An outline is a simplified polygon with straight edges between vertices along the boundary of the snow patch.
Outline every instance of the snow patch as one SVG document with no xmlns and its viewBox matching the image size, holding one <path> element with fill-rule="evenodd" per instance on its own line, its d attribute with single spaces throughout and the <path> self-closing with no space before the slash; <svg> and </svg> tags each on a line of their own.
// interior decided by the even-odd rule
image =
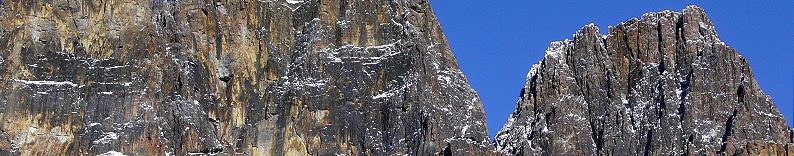
<svg viewBox="0 0 794 156">
<path fill-rule="evenodd" d="M 373 99 L 377 99 L 391 97 L 399 93 L 399 91 L 405 90 L 410 85 L 404 85 L 400 88 L 396 89 L 387 91 L 379 94 L 373 97 Z"/>
<path fill-rule="evenodd" d="M 115 151 L 109 151 L 107 152 L 102 154 L 96 155 L 99 156 L 127 156 L 123 154 L 123 153 Z"/>
<path fill-rule="evenodd" d="M 78 85 L 74 83 L 66 81 L 38 81 L 20 80 L 15 80 L 13 81 L 20 82 L 30 85 L 52 85 L 61 86 L 66 85 L 74 87 L 77 87 Z"/>
<path fill-rule="evenodd" d="M 101 123 L 99 123 L 93 122 L 95 123 L 91 123 L 87 125 L 87 127 L 91 127 L 101 125 Z"/>
<path fill-rule="evenodd" d="M 105 144 L 109 143 L 114 140 L 118 139 L 118 134 L 114 132 L 107 132 L 103 134 L 102 138 L 101 138 L 92 142 L 95 144 Z"/>
<path fill-rule="evenodd" d="M 381 61 L 403 53 L 397 49 L 397 45 L 403 41 L 399 40 L 392 43 L 372 46 L 362 47 L 350 45 L 345 45 L 338 48 L 332 49 L 326 49 L 320 50 L 327 54 L 326 58 L 330 59 L 332 63 L 344 63 L 349 62 L 356 63 L 360 63 L 364 65 L 372 65 L 379 64 Z M 368 57 L 359 55 L 371 55 L 373 54 L 376 56 L 370 56 Z M 340 55 L 353 55 L 355 56 L 339 56 Z"/>
<path fill-rule="evenodd" d="M 567 39 L 564 41 L 557 41 L 550 43 L 550 45 L 545 52 L 545 58 L 560 58 L 561 54 L 565 52 L 565 49 L 567 46 L 571 41 Z"/>
<path fill-rule="evenodd" d="M 297 80 L 293 80 L 286 82 L 285 81 L 285 86 L 292 88 L 296 88 L 296 89 L 304 87 L 321 87 L 326 85 L 327 81 L 328 80 L 323 80 L 311 78 L 305 78 L 307 79 Z"/>
<path fill-rule="evenodd" d="M 305 1 L 301 0 L 286 0 L 286 2 L 290 4 L 295 4 L 302 3 Z"/>
<path fill-rule="evenodd" d="M 448 76 L 442 75 L 438 75 L 437 80 L 442 82 L 443 83 L 447 83 L 451 82 L 451 78 Z"/>
</svg>

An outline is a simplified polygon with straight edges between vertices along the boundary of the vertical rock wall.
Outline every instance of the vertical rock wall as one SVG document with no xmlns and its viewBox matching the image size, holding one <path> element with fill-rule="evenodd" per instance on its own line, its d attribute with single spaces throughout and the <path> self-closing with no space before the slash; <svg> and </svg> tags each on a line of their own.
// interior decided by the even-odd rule
<svg viewBox="0 0 794 156">
<path fill-rule="evenodd" d="M 363 1 L 341 0 L 184 0 L 0 0 L 0 132 L 0 155 L 95 155 L 100 154 L 159 155 L 214 154 L 239 155 L 374 155 L 489 154 L 492 148 L 488 138 L 482 104 L 459 69 L 433 12 L 426 0 L 373 0 Z"/>
</svg>

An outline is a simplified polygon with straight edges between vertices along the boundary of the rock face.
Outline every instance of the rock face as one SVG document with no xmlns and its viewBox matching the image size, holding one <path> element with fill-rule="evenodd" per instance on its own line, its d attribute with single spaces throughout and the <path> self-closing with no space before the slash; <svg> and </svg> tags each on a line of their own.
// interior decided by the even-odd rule
<svg viewBox="0 0 794 156">
<path fill-rule="evenodd" d="M 515 110 L 495 139 L 498 151 L 513 155 L 739 155 L 765 154 L 774 155 L 794 154 L 790 132 L 783 117 L 768 96 L 764 94 L 755 80 L 747 60 L 719 39 L 712 23 L 701 8 L 690 6 L 680 12 L 667 11 L 646 14 L 640 19 L 633 19 L 609 28 L 607 35 L 602 35 L 596 25 L 587 25 L 574 35 L 574 39 L 551 43 L 543 60 L 534 66 L 529 73 Z"/>
<path fill-rule="evenodd" d="M 160 0 L 56 0 L 48 1 L 26 0 L 0 0 L 0 155 L 92 155 L 103 154 L 158 155 L 214 154 L 233 155 L 431 155 L 492 154 L 482 104 L 459 69 L 434 14 L 426 0 L 361 1 L 357 0 L 251 0 L 229 1 L 192 0 L 186 1 Z M 747 101 L 755 100 L 756 87 L 747 84 Z"/>
</svg>

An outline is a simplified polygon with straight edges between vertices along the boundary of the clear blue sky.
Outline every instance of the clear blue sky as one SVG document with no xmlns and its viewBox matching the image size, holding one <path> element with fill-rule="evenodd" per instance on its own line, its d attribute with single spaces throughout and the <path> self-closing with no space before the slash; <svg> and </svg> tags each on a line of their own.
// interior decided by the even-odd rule
<svg viewBox="0 0 794 156">
<path fill-rule="evenodd" d="M 762 88 L 774 101 L 787 119 L 790 126 L 794 125 L 794 110 L 792 106 L 794 67 L 794 8 L 794 1 L 619 1 L 575 1 L 569 0 L 541 1 L 517 0 L 513 1 L 451 0 L 431 0 L 432 6 L 439 19 L 459 64 L 473 87 L 480 95 L 484 104 L 487 116 L 488 127 L 492 136 L 498 131 L 514 108 L 526 75 L 532 65 L 540 60 L 549 42 L 571 38 L 571 35 L 584 25 L 593 22 L 605 31 L 607 26 L 616 24 L 647 12 L 667 10 L 680 11 L 687 5 L 694 4 L 704 8 L 716 27 L 719 35 L 722 40 L 748 58 L 756 77 Z"/>
</svg>

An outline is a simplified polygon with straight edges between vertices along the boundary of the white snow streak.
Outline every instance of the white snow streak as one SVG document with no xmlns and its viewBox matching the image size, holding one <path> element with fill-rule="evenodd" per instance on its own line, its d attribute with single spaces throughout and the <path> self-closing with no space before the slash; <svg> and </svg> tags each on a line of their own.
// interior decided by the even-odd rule
<svg viewBox="0 0 794 156">
<path fill-rule="evenodd" d="M 99 156 L 127 156 L 123 154 L 123 153 L 115 151 L 109 151 L 107 152 L 102 154 L 96 155 Z"/>
<path fill-rule="evenodd" d="M 73 87 L 77 87 L 78 85 L 74 83 L 66 81 L 37 81 L 19 80 L 15 80 L 13 81 L 20 82 L 30 85 L 58 85 L 56 86 L 68 85 Z"/>
<path fill-rule="evenodd" d="M 305 1 L 301 0 L 286 0 L 287 3 L 292 4 L 302 3 Z"/>
<path fill-rule="evenodd" d="M 103 137 L 97 140 L 93 141 L 94 144 L 105 144 L 109 143 L 114 140 L 118 139 L 118 134 L 114 132 L 107 132 L 103 134 Z"/>
</svg>

